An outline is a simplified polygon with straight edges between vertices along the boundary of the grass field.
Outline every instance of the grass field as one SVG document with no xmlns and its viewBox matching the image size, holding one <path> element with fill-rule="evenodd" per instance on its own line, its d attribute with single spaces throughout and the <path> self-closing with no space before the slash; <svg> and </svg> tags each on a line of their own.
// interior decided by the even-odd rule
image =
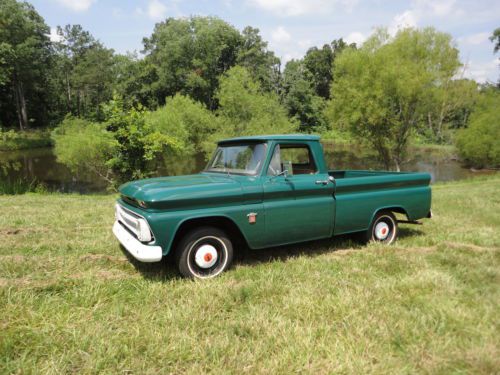
<svg viewBox="0 0 500 375">
<path fill-rule="evenodd" d="M 31 194 L 0 197 L 0 373 L 130 373 L 145 374 L 168 373 L 258 373 L 279 374 L 302 373 L 459 373 L 492 374 L 500 371 L 500 177 L 434 185 L 433 204 L 434 218 L 421 226 L 402 226 L 400 240 L 393 246 L 361 245 L 347 237 L 243 254 L 232 269 L 219 278 L 201 282 L 180 279 L 168 264 L 142 266 L 130 263 L 109 231 L 113 220 L 113 197 L 51 194 Z"/>
</svg>

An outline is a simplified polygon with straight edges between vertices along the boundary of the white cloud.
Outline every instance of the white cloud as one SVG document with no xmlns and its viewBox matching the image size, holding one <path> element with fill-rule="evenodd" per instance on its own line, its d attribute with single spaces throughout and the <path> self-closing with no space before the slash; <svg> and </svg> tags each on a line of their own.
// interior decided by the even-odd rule
<svg viewBox="0 0 500 375">
<path fill-rule="evenodd" d="M 471 62 L 465 64 L 464 72 L 463 77 L 473 79 L 481 83 L 490 82 L 494 83 L 495 79 L 492 77 L 498 77 L 499 71 L 499 60 L 495 59 L 485 63 Z"/>
<path fill-rule="evenodd" d="M 149 18 L 155 21 L 159 21 L 164 19 L 166 16 L 167 12 L 167 8 L 163 3 L 158 0 L 151 0 L 148 5 L 147 12 Z"/>
<path fill-rule="evenodd" d="M 345 37 L 345 41 L 350 44 L 351 43 L 357 43 L 355 44 L 359 46 L 366 40 L 366 36 L 360 32 L 353 32 L 351 33 Z"/>
<path fill-rule="evenodd" d="M 51 27 L 49 37 L 51 42 L 55 42 L 56 43 L 61 41 L 62 39 L 62 37 L 58 34 L 57 33 L 57 28 L 53 27 Z"/>
<path fill-rule="evenodd" d="M 60 4 L 72 10 L 77 12 L 84 11 L 90 8 L 90 6 L 97 0 L 57 0 Z"/>
<path fill-rule="evenodd" d="M 345 10 L 350 11 L 357 4 L 358 0 L 248 0 L 249 3 L 254 6 L 265 11 L 271 12 L 279 16 L 297 16 L 309 14 L 323 14 L 331 12 L 336 5 L 342 6 Z"/>
<path fill-rule="evenodd" d="M 451 15 L 455 10 L 455 6 L 456 0 L 417 0 L 415 3 L 415 8 L 419 9 L 423 12 L 427 13 L 431 13 L 433 15 L 442 17 Z"/>
<path fill-rule="evenodd" d="M 394 17 L 392 22 L 388 29 L 388 30 L 391 35 L 395 35 L 399 30 L 411 27 L 417 27 L 419 17 L 418 16 L 415 11 L 408 10 L 400 14 L 398 14 Z"/>
<path fill-rule="evenodd" d="M 478 45 L 489 41 L 490 32 L 480 32 L 480 33 L 472 34 L 464 37 L 458 38 L 458 42 L 465 45 Z"/>
<path fill-rule="evenodd" d="M 281 26 L 276 29 L 272 31 L 271 37 L 273 41 L 277 43 L 281 43 L 290 41 L 291 37 L 291 36 L 286 30 L 284 27 Z"/>
</svg>

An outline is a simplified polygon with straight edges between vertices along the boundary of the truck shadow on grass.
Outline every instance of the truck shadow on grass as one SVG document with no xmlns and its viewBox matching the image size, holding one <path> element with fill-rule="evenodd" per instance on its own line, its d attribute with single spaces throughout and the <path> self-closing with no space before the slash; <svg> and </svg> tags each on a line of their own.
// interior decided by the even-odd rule
<svg viewBox="0 0 500 375">
<path fill-rule="evenodd" d="M 361 251 L 366 248 L 366 242 L 364 242 L 359 234 L 349 234 L 327 239 L 306 242 L 290 245 L 269 248 L 257 250 L 252 250 L 245 247 L 237 250 L 234 257 L 233 265 L 247 265 L 251 266 L 256 264 L 277 261 L 285 262 L 289 260 L 300 256 L 313 257 L 328 253 L 333 253 L 340 250 Z M 121 250 L 133 266 L 145 279 L 162 282 L 180 278 L 174 263 L 173 257 L 164 257 L 161 262 L 153 263 L 143 263 L 138 261 L 134 258 L 120 245 Z M 399 227 L 399 238 L 420 236 L 424 234 L 420 229 L 405 227 Z"/>
</svg>

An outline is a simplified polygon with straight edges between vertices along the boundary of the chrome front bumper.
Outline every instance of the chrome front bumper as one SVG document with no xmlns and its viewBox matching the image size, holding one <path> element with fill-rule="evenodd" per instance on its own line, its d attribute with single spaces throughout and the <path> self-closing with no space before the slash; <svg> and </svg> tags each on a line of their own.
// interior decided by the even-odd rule
<svg viewBox="0 0 500 375">
<path fill-rule="evenodd" d="M 133 236 L 116 220 L 113 226 L 113 232 L 116 237 L 119 241 L 132 256 L 136 259 L 142 262 L 159 262 L 162 258 L 162 248 L 158 246 L 147 245 L 142 243 Z"/>
</svg>

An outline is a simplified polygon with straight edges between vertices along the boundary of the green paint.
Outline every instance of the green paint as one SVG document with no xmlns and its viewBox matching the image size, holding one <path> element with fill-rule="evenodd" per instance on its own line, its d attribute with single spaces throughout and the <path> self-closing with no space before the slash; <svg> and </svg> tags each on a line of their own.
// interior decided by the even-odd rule
<svg viewBox="0 0 500 375">
<path fill-rule="evenodd" d="M 194 175 L 154 178 L 130 182 L 121 186 L 119 203 L 136 212 L 147 219 L 155 237 L 154 245 L 160 245 L 165 255 L 169 253 L 174 238 L 179 227 L 188 220 L 203 218 L 225 218 L 230 220 L 239 228 L 250 248 L 254 249 L 329 237 L 340 234 L 367 230 L 376 211 L 387 208 L 406 213 L 410 221 L 426 217 L 431 205 L 430 174 L 424 173 L 361 171 L 327 171 L 319 136 L 289 135 L 284 136 L 265 136 L 237 138 L 221 141 L 221 146 L 255 143 L 266 143 L 266 154 L 262 161 L 263 167 L 257 175 L 232 174 L 206 171 Z M 301 174 L 296 172 L 305 165 L 295 163 L 294 175 L 273 176 L 268 174 L 268 168 L 275 149 L 279 145 L 282 151 L 292 146 L 302 145 L 308 148 L 310 157 L 315 163 L 314 173 Z M 247 215 L 251 212 L 258 214 L 256 224 L 249 224 Z M 133 200 L 144 202 L 146 208 L 139 207 Z M 322 185 L 321 181 L 327 181 L 333 176 L 334 180 Z"/>
</svg>

